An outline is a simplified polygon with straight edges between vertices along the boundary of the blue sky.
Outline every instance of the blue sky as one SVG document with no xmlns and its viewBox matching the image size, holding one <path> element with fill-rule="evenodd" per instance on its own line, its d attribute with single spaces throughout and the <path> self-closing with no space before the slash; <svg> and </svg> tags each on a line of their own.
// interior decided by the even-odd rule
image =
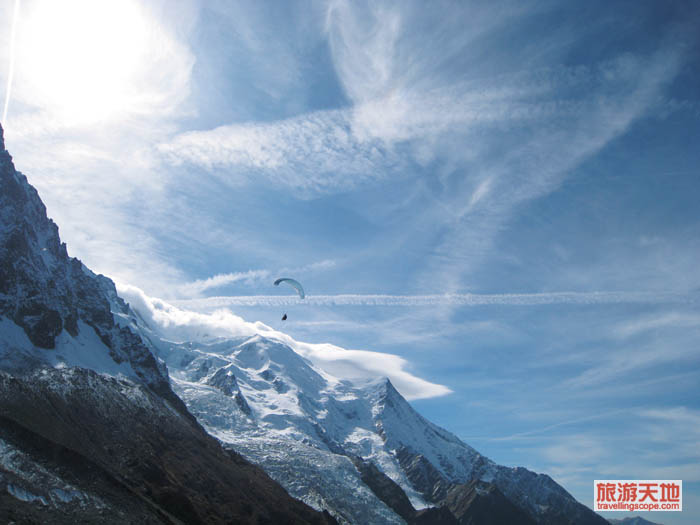
<svg viewBox="0 0 700 525">
<path fill-rule="evenodd" d="M 695 2 L 315 2 L 178 2 L 109 2 L 24 0 L 0 5 L 0 83 L 9 102 L 3 123 L 7 145 L 18 167 L 38 189 L 72 254 L 116 281 L 206 318 L 225 308 L 248 321 L 260 321 L 301 341 L 369 351 L 361 358 L 386 367 L 421 412 L 496 461 L 549 473 L 584 503 L 591 504 L 593 479 L 684 479 L 686 512 L 645 517 L 666 523 L 693 523 L 700 513 L 700 270 L 700 147 L 700 9 Z M 310 299 L 301 304 L 271 282 L 283 273 L 303 281 Z"/>
</svg>

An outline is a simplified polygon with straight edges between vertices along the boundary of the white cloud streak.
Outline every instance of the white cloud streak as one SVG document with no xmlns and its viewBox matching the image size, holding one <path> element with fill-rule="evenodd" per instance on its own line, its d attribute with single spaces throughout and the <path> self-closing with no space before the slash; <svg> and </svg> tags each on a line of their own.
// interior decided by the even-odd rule
<svg viewBox="0 0 700 525">
<path fill-rule="evenodd" d="M 622 409 L 616 409 L 600 413 L 598 413 L 555 423 L 529 431 L 516 433 L 508 436 L 494 437 L 482 437 L 464 438 L 467 439 L 477 439 L 485 441 L 501 441 L 542 440 L 541 435 L 551 435 L 551 431 L 562 427 L 576 425 L 602 419 L 607 419 L 617 417 L 621 414 L 628 412 Z"/>
<path fill-rule="evenodd" d="M 335 260 L 327 259 L 303 266 L 291 268 L 283 268 L 273 271 L 265 269 L 249 270 L 245 272 L 235 272 L 218 274 L 205 279 L 200 279 L 177 286 L 176 289 L 180 297 L 196 297 L 208 290 L 240 282 L 250 285 L 254 285 L 266 281 L 270 281 L 275 277 L 282 276 L 285 274 L 297 275 L 311 272 L 328 270 L 334 268 L 336 264 Z"/>
<path fill-rule="evenodd" d="M 206 309 L 230 306 L 281 306 L 304 303 L 313 305 L 362 306 L 430 306 L 437 305 L 460 306 L 504 305 L 519 306 L 530 306 L 560 304 L 578 304 L 585 305 L 635 303 L 641 304 L 684 303 L 693 299 L 686 294 L 639 292 L 554 292 L 548 293 L 514 294 L 454 294 L 406 295 L 356 294 L 320 295 L 308 295 L 303 301 L 295 296 L 276 296 L 264 295 L 213 297 L 185 300 L 174 300 L 173 303 L 197 309 Z"/>
<path fill-rule="evenodd" d="M 205 279 L 192 281 L 179 286 L 178 289 L 179 293 L 186 296 L 196 296 L 209 289 L 216 288 L 230 284 L 243 281 L 249 284 L 270 278 L 270 272 L 266 270 L 252 270 L 245 272 L 240 272 L 220 274 Z"/>
</svg>

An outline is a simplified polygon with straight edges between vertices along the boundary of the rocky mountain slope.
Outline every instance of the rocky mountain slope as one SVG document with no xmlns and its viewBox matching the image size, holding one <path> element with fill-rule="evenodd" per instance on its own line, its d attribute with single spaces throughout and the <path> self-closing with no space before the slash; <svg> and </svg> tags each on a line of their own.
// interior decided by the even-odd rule
<svg viewBox="0 0 700 525">
<path fill-rule="evenodd" d="M 69 256 L 35 189 L 16 170 L 4 144 L 0 127 L 0 520 L 7 523 L 334 523 L 333 518 L 292 498 L 261 469 L 227 449 L 205 432 L 171 388 L 167 373 L 138 335 L 126 326 L 128 307 L 117 295 L 112 281 L 92 273 L 80 261 Z"/>
<path fill-rule="evenodd" d="M 467 484 L 451 486 L 444 499 L 444 504 L 455 517 L 460 525 L 485 525 L 507 523 L 517 523 L 521 525 L 535 525 L 535 520 L 505 497 L 495 484 L 474 479 Z"/>
</svg>

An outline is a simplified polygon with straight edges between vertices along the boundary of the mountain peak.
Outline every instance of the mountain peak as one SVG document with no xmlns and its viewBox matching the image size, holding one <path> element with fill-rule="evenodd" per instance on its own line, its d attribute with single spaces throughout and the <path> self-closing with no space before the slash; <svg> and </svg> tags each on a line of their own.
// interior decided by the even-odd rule
<svg viewBox="0 0 700 525">
<path fill-rule="evenodd" d="M 234 351 L 239 362 L 249 368 L 263 369 L 267 366 L 275 366 L 280 368 L 297 367 L 308 367 L 309 363 L 301 356 L 288 346 L 274 339 L 269 339 L 259 335 L 255 335 L 245 341 L 237 347 Z"/>
</svg>

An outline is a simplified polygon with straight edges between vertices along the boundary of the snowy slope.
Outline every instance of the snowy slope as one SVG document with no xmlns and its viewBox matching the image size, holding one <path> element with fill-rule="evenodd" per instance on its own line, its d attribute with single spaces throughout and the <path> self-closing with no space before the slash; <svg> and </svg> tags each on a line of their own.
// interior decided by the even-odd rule
<svg viewBox="0 0 700 525">
<path fill-rule="evenodd" d="M 174 389 L 210 433 L 264 468 L 294 496 L 317 508 L 327 508 L 341 521 L 352 523 L 393 523 L 403 521 L 363 483 L 351 459 L 357 457 L 374 464 L 401 487 L 417 509 L 442 503 L 449 489 L 476 479 L 492 482 L 512 501 L 543 523 L 558 523 L 566 515 L 574 523 L 600 523 L 597 516 L 576 501 L 549 477 L 523 469 L 499 466 L 448 432 L 433 424 L 417 413 L 386 377 L 364 382 L 343 380 L 328 373 L 298 354 L 283 341 L 260 335 L 232 338 L 205 338 L 199 342 L 171 342 L 159 335 L 157 328 L 145 326 L 139 316 L 134 315 L 132 327 L 152 344 L 153 351 L 167 363 Z M 549 509 L 562 508 L 562 513 L 553 514 Z"/>
<path fill-rule="evenodd" d="M 176 343 L 158 340 L 151 334 L 149 339 L 156 342 L 157 350 L 167 363 L 174 389 L 209 432 L 254 462 L 259 464 L 294 496 L 317 508 L 329 508 L 339 520 L 354 523 L 403 523 L 361 480 L 360 474 L 346 454 L 351 453 L 366 457 L 382 457 L 383 461 L 408 488 L 407 480 L 401 479 L 398 463 L 384 452 L 381 439 L 374 429 L 373 415 L 365 392 L 320 370 L 282 343 L 259 336 L 205 343 Z M 415 491 L 411 491 L 420 506 L 422 501 Z"/>
</svg>

